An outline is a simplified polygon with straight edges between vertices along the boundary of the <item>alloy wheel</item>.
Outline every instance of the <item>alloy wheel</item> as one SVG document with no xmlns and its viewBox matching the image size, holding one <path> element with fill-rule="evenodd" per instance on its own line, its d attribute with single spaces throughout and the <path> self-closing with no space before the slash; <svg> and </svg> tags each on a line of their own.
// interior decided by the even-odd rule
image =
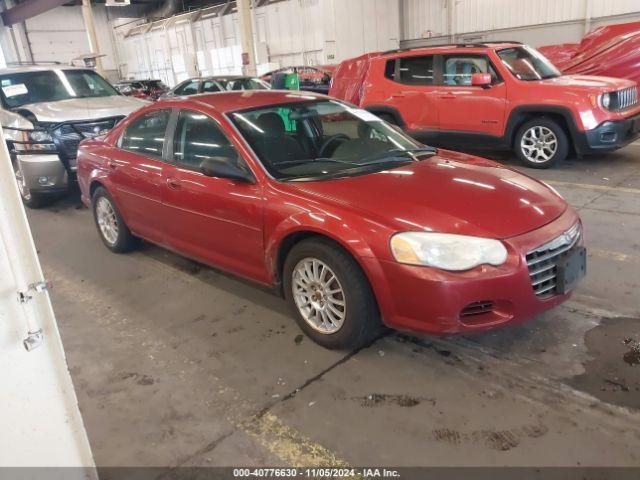
<svg viewBox="0 0 640 480">
<path fill-rule="evenodd" d="M 97 222 L 101 233 L 109 245 L 113 245 L 117 242 L 119 230 L 119 225 L 115 210 L 108 198 L 104 197 L 99 197 L 97 200 L 95 209 Z"/>
<path fill-rule="evenodd" d="M 558 140 L 554 132 L 549 128 L 542 126 L 534 126 L 525 131 L 522 137 L 520 146 L 523 154 L 531 163 L 545 163 L 551 160 L 557 152 L 558 146 Z"/>
<path fill-rule="evenodd" d="M 295 303 L 303 319 L 314 329 L 323 334 L 332 334 L 338 331 L 343 325 L 347 312 L 346 300 L 343 288 L 338 278 L 328 265 L 316 258 L 304 258 L 297 263 L 292 273 L 292 291 Z"/>
</svg>

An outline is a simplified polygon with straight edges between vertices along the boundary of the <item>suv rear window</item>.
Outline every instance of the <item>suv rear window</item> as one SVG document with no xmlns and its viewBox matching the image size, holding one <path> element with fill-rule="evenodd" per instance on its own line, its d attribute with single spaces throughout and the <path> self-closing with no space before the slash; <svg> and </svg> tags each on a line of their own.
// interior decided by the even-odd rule
<svg viewBox="0 0 640 480">
<path fill-rule="evenodd" d="M 403 57 L 399 58 L 398 65 L 399 70 L 396 75 L 396 81 L 404 84 L 419 85 L 433 85 L 434 81 L 433 56 L 423 56 Z"/>
</svg>

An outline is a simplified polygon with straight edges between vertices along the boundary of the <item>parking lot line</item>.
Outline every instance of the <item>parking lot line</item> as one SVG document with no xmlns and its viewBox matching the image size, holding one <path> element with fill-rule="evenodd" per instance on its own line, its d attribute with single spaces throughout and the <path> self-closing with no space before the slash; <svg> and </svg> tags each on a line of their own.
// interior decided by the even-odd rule
<svg viewBox="0 0 640 480">
<path fill-rule="evenodd" d="M 640 195 L 640 189 L 625 187 L 621 187 L 613 185 L 611 186 L 602 185 L 586 184 L 569 182 L 550 180 L 545 180 L 545 182 L 551 185 L 556 186 L 561 186 L 570 188 L 574 188 L 595 190 L 608 192 L 609 191 L 628 193 Z"/>
</svg>

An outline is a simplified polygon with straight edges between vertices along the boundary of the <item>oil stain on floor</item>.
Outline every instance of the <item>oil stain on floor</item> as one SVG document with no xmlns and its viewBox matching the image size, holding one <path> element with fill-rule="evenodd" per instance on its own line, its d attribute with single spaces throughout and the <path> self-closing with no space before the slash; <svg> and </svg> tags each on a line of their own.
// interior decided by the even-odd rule
<svg viewBox="0 0 640 480">
<path fill-rule="evenodd" d="M 590 358 L 584 365 L 585 372 L 572 378 L 569 383 L 575 388 L 590 394 L 603 401 L 620 406 L 640 409 L 640 318 L 617 317 L 615 318 L 604 318 L 598 326 L 588 331 L 585 337 L 585 342 Z"/>
</svg>

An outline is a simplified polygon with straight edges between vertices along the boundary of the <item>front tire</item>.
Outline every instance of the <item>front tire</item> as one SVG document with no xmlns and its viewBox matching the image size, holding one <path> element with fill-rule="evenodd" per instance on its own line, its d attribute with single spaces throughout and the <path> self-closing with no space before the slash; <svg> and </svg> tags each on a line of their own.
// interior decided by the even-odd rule
<svg viewBox="0 0 640 480">
<path fill-rule="evenodd" d="M 94 219 L 99 235 L 105 246 L 115 253 L 124 253 L 135 248 L 137 241 L 125 223 L 116 206 L 115 203 L 104 187 L 98 187 L 92 197 L 92 208 Z"/>
<path fill-rule="evenodd" d="M 395 117 L 391 114 L 387 113 L 375 113 L 376 117 L 377 116 L 384 121 L 394 126 L 399 126 L 398 122 Z"/>
<path fill-rule="evenodd" d="M 371 342 L 382 329 L 378 307 L 370 285 L 361 268 L 352 256 L 331 241 L 323 239 L 308 239 L 294 246 L 286 259 L 283 271 L 283 279 L 285 296 L 300 328 L 316 343 L 330 349 L 357 349 Z"/>
<path fill-rule="evenodd" d="M 562 126 L 557 122 L 549 118 L 539 117 L 526 122 L 521 126 L 516 135 L 514 145 L 516 153 L 520 160 L 528 167 L 539 169 L 543 169 L 550 168 L 558 162 L 562 161 L 567 157 L 569 150 L 569 140 Z"/>
<path fill-rule="evenodd" d="M 22 202 L 27 207 L 31 209 L 37 209 L 45 207 L 53 203 L 57 199 L 53 194 L 44 194 L 31 191 L 26 184 L 22 171 L 21 172 L 17 159 L 13 163 L 14 174 Z"/>
</svg>

